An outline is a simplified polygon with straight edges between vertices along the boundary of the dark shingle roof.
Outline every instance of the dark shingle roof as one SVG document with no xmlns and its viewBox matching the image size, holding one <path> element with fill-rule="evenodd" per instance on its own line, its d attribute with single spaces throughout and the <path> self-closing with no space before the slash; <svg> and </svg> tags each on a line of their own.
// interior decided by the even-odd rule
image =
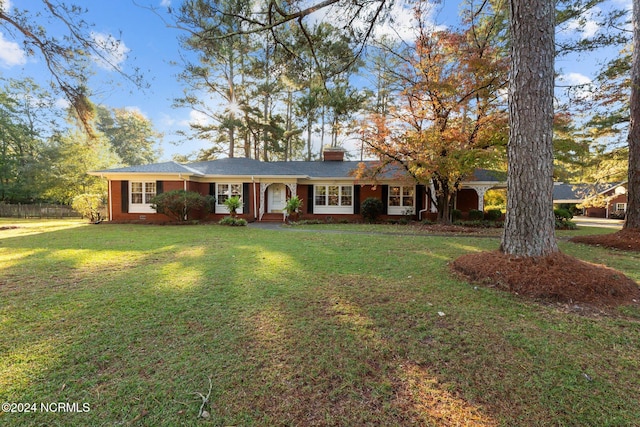
<svg viewBox="0 0 640 427">
<path fill-rule="evenodd" d="M 584 198 L 584 185 L 578 185 L 562 183 L 555 183 L 553 187 L 553 200 L 556 201 L 562 200 L 565 201 L 582 201 Z"/>
<path fill-rule="evenodd" d="M 571 201 L 578 203 L 590 198 L 592 198 L 597 195 L 606 193 L 618 186 L 624 184 L 624 182 L 620 182 L 616 183 L 610 183 L 588 184 L 581 183 L 577 184 L 557 183 L 554 184 L 553 193 L 553 201 L 565 201 L 568 203 Z"/>
<path fill-rule="evenodd" d="M 243 158 L 225 158 L 215 160 L 191 163 L 183 165 L 172 161 L 168 162 L 119 168 L 100 171 L 95 173 L 178 173 L 203 176 L 281 176 L 321 178 L 352 178 L 360 163 L 364 163 L 367 167 L 374 167 L 380 163 L 373 161 L 289 161 L 263 162 L 255 159 Z M 479 169 L 474 174 L 472 180 L 480 181 L 504 182 L 503 173 Z M 378 174 L 378 179 L 395 179 L 406 176 L 406 172 L 398 166 L 386 165 L 382 173 Z"/>
<path fill-rule="evenodd" d="M 173 161 L 158 163 L 152 164 L 131 166 L 98 171 L 96 172 L 125 173 L 173 173 L 196 174 L 200 174 L 198 171 L 194 170 L 187 165 L 183 165 Z"/>
<path fill-rule="evenodd" d="M 491 170 L 485 169 L 476 169 L 473 174 L 469 181 L 497 182 L 506 182 L 507 178 L 507 173 L 502 171 Z"/>
<path fill-rule="evenodd" d="M 292 170 L 283 166 L 278 165 L 279 162 L 263 162 L 258 160 L 246 158 L 225 158 L 215 160 L 191 163 L 187 165 L 205 175 L 235 175 L 248 176 L 252 175 L 259 176 L 284 175 L 300 175 Z"/>
</svg>

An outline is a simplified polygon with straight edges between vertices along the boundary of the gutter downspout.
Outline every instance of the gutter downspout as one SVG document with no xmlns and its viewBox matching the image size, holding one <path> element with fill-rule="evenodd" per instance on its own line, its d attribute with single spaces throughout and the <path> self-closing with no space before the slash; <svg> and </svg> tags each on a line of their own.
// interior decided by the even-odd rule
<svg viewBox="0 0 640 427">
<path fill-rule="evenodd" d="M 183 178 L 182 174 L 180 172 L 179 174 L 179 179 L 183 180 L 183 189 L 186 193 L 187 189 L 187 178 Z"/>
<path fill-rule="evenodd" d="M 423 196 L 425 203 L 425 208 L 419 211 L 418 213 L 418 217 L 419 221 L 422 221 L 422 213 L 427 211 L 431 208 L 427 208 L 427 203 L 428 201 L 430 205 L 430 201 L 425 187 L 425 189 L 424 194 L 421 195 L 422 198 Z"/>
<path fill-rule="evenodd" d="M 111 221 L 113 217 L 112 195 L 112 181 L 108 179 L 107 178 L 108 184 L 108 216 L 109 216 L 108 220 Z M 100 177 L 104 179 L 104 175 L 102 173 Z"/>
<path fill-rule="evenodd" d="M 430 208 L 426 208 L 421 210 L 420 210 L 418 215 L 419 221 L 422 221 L 422 213 L 428 211 L 429 209 Z"/>
<path fill-rule="evenodd" d="M 182 179 L 183 181 L 183 189 L 186 193 L 187 191 L 187 178 L 183 178 L 182 174 L 180 172 L 179 175 L 179 179 Z M 184 216 L 184 220 L 186 221 L 188 219 L 186 213 Z M 186 198 L 185 200 L 185 210 L 186 208 Z"/>
</svg>

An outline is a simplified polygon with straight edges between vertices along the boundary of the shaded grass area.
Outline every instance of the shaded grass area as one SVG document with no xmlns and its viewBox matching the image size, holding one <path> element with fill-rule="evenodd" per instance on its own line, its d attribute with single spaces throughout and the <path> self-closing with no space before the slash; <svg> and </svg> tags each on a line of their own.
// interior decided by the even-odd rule
<svg viewBox="0 0 640 427">
<path fill-rule="evenodd" d="M 496 290 L 474 287 L 449 275 L 447 263 L 463 254 L 496 249 L 499 241 L 487 238 L 371 235 L 328 233 L 295 233 L 204 225 L 187 227 L 116 225 L 85 226 L 75 222 L 45 223 L 0 230 L 0 402 L 88 402 L 90 412 L 43 414 L 0 413 L 1 426 L 50 425 L 433 425 L 523 426 L 564 425 L 634 425 L 639 418 L 640 313 L 632 310 L 599 317 L 580 317 L 555 307 L 538 305 Z M 639 281 L 638 255 L 563 243 L 562 249 L 586 260 L 605 263 Z M 196 419 L 202 401 L 194 392 L 206 394 L 210 377 L 213 384 L 207 419 Z"/>
</svg>

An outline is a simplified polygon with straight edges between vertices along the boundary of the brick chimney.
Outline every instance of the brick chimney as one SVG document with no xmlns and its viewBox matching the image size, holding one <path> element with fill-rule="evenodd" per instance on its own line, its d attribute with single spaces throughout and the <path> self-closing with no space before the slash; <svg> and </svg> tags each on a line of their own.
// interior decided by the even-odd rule
<svg viewBox="0 0 640 427">
<path fill-rule="evenodd" d="M 342 147 L 325 147 L 323 150 L 323 161 L 344 161 L 345 151 Z"/>
</svg>

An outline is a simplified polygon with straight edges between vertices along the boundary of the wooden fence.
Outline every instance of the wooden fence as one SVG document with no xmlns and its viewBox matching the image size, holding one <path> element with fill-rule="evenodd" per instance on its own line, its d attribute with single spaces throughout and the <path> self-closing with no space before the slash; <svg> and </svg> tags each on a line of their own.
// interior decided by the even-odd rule
<svg viewBox="0 0 640 427">
<path fill-rule="evenodd" d="M 0 217 L 27 218 L 80 218 L 81 216 L 78 212 L 74 211 L 70 206 L 39 203 L 40 204 L 10 204 L 0 203 Z"/>
</svg>

